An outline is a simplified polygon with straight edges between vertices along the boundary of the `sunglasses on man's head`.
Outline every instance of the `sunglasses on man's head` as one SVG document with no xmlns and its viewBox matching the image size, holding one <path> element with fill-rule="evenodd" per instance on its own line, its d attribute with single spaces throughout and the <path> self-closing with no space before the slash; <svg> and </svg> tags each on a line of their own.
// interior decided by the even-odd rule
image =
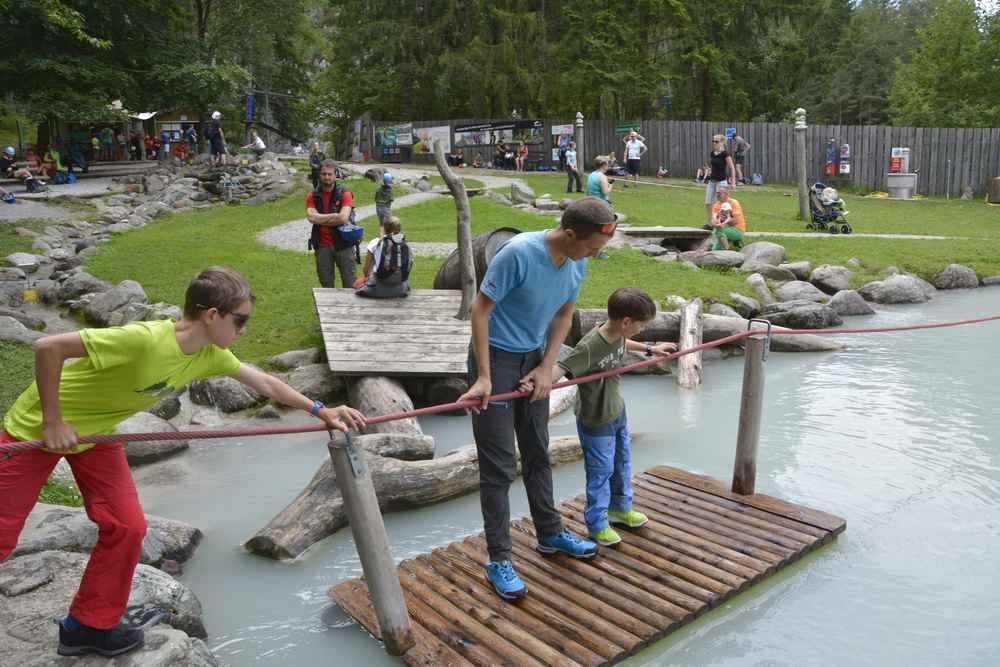
<svg viewBox="0 0 1000 667">
<path fill-rule="evenodd" d="M 598 229 L 601 234 L 606 235 L 612 235 L 617 227 L 617 220 L 612 222 L 598 225 Z"/>
</svg>

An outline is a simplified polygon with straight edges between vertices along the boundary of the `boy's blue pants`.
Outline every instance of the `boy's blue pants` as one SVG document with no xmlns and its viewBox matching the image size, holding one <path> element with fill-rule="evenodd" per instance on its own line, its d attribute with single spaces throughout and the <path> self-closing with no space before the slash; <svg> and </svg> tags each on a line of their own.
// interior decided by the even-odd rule
<svg viewBox="0 0 1000 667">
<path fill-rule="evenodd" d="M 597 532 L 608 527 L 608 511 L 626 512 L 631 510 L 632 504 L 630 436 L 625 408 L 617 419 L 607 424 L 596 428 L 588 427 L 577 421 L 577 429 L 585 460 L 587 505 L 584 514 L 586 523 L 590 532 Z"/>
</svg>

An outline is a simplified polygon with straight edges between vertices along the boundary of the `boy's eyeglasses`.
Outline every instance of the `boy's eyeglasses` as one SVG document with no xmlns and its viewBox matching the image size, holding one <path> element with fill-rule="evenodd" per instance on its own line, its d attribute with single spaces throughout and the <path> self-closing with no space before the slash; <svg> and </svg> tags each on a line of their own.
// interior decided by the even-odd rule
<svg viewBox="0 0 1000 667">
<path fill-rule="evenodd" d="M 195 304 L 196 307 L 202 310 L 207 310 L 214 307 L 219 311 L 222 316 L 230 313 L 233 317 L 233 322 L 237 329 L 243 329 L 247 324 L 251 315 L 248 313 L 227 312 L 214 306 L 207 306 L 203 304 Z"/>
</svg>

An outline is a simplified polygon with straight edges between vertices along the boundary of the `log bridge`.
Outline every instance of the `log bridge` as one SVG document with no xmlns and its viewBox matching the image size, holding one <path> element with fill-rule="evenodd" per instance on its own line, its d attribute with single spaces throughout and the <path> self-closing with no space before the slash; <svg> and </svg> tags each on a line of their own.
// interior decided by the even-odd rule
<svg viewBox="0 0 1000 667">
<path fill-rule="evenodd" d="M 527 518 L 513 522 L 511 532 L 517 569 L 529 588 L 528 597 L 513 603 L 503 601 L 493 592 L 482 571 L 488 558 L 482 533 L 393 565 L 371 478 L 360 450 L 339 434 L 329 445 L 365 574 L 332 587 L 329 595 L 373 636 L 384 643 L 386 651 L 411 665 L 604 665 L 619 662 L 834 539 L 847 528 L 840 517 L 754 492 L 769 325 L 768 330 L 747 338 L 737 446 L 731 485 L 664 465 L 634 477 L 634 506 L 651 520 L 639 529 L 621 531 L 623 542 L 584 562 L 561 555 L 543 556 L 535 551 L 534 525 Z M 587 533 L 582 517 L 586 497 L 579 496 L 558 506 L 566 528 L 583 537 Z"/>
</svg>

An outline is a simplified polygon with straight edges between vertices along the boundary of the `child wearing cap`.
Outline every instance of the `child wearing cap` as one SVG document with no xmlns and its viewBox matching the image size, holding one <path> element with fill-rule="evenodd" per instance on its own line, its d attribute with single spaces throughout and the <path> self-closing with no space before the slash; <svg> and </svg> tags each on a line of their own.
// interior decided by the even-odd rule
<svg viewBox="0 0 1000 667">
<path fill-rule="evenodd" d="M 384 225 L 386 219 L 391 216 L 391 209 L 393 198 L 392 184 L 394 179 L 391 173 L 385 172 L 382 178 L 382 182 L 375 194 L 375 201 L 376 211 L 380 226 Z"/>
</svg>

